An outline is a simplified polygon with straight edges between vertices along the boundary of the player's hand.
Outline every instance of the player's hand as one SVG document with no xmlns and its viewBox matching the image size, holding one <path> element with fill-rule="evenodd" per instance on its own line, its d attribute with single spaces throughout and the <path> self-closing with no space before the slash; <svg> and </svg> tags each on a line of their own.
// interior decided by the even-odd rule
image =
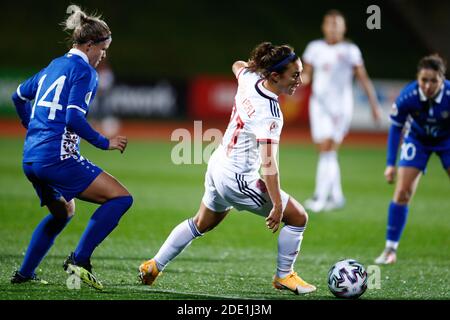
<svg viewBox="0 0 450 320">
<path fill-rule="evenodd" d="M 122 154 L 125 150 L 127 145 L 128 139 L 127 141 L 127 137 L 123 136 L 117 136 L 115 137 L 110 139 L 109 142 L 109 150 L 114 150 L 116 149 L 119 150 Z"/>
<path fill-rule="evenodd" d="M 385 170 L 384 175 L 386 179 L 386 181 L 390 184 L 391 184 L 395 181 L 396 171 L 396 167 L 394 166 L 387 166 Z"/>
<path fill-rule="evenodd" d="M 275 205 L 272 209 L 269 215 L 265 220 L 266 220 L 266 225 L 274 234 L 278 229 L 280 224 L 283 216 L 282 210 L 282 206 L 281 204 L 279 205 Z"/>
</svg>

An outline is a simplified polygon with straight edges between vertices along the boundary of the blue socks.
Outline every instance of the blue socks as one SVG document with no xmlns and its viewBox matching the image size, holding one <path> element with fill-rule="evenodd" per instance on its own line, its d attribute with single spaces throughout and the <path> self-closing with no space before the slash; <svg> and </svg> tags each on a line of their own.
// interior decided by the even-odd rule
<svg viewBox="0 0 450 320">
<path fill-rule="evenodd" d="M 132 195 L 115 198 L 110 200 L 101 205 L 94 213 L 90 220 L 74 253 L 75 260 L 82 263 L 87 262 L 90 258 L 95 248 L 114 230 L 122 216 L 132 205 L 133 200 Z"/>
<path fill-rule="evenodd" d="M 404 228 L 405 227 L 408 213 L 408 205 L 403 205 L 397 204 L 391 201 L 388 212 L 388 224 L 387 228 L 386 239 L 393 242 L 399 242 Z"/>
<path fill-rule="evenodd" d="M 53 244 L 56 237 L 64 228 L 70 220 L 72 218 L 62 219 L 57 219 L 51 214 L 49 214 L 41 221 L 34 231 L 29 245 L 23 262 L 19 272 L 23 277 L 30 277 L 33 275 L 36 268 L 40 263 L 50 248 Z"/>
<path fill-rule="evenodd" d="M 107 201 L 96 210 L 83 234 L 81 239 L 75 252 L 75 258 L 77 261 L 84 262 L 88 261 L 94 250 L 112 231 L 117 226 L 119 221 L 122 216 L 129 208 L 134 200 L 131 196 L 123 196 Z M 71 218 L 63 219 L 57 219 L 51 213 L 41 221 L 34 231 L 23 262 L 19 272 L 23 277 L 31 277 L 35 270 L 47 253 L 53 244 L 55 239 L 68 223 Z"/>
</svg>

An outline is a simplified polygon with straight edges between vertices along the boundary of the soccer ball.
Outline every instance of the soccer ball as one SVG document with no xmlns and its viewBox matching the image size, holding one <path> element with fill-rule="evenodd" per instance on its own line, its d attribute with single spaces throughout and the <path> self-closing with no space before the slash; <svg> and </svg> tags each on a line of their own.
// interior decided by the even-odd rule
<svg viewBox="0 0 450 320">
<path fill-rule="evenodd" d="M 363 265 L 353 259 L 345 259 L 337 262 L 330 268 L 328 275 L 328 285 L 329 289 L 336 297 L 343 298 L 355 299 L 361 296 L 367 290 L 367 273 Z"/>
</svg>

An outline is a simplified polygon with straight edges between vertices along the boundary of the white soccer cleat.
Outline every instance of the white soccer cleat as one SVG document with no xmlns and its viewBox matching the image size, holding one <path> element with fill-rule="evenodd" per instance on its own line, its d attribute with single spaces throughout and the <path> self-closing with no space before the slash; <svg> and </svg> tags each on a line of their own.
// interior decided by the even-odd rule
<svg viewBox="0 0 450 320">
<path fill-rule="evenodd" d="M 386 248 L 381 254 L 380 256 L 375 259 L 375 263 L 378 264 L 385 264 L 383 265 L 393 264 L 396 262 L 397 258 L 396 254 L 396 250 L 391 248 Z"/>
<path fill-rule="evenodd" d="M 343 200 L 337 201 L 331 200 L 326 203 L 323 210 L 326 211 L 330 211 L 342 209 L 345 205 L 346 202 L 345 199 L 341 199 Z"/>
<path fill-rule="evenodd" d="M 304 201 L 304 206 L 307 210 L 318 213 L 325 210 L 326 204 L 325 202 L 319 201 L 315 199 L 308 199 Z"/>
</svg>

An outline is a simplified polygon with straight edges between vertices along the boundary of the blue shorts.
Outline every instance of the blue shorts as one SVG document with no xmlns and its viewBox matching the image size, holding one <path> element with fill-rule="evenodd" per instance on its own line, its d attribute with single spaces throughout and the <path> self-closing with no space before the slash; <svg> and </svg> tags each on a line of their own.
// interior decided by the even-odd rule
<svg viewBox="0 0 450 320">
<path fill-rule="evenodd" d="M 403 143 L 401 147 L 401 152 L 400 157 L 399 166 L 406 167 L 414 167 L 422 171 L 425 171 L 428 161 L 432 153 L 435 152 L 439 157 L 441 161 L 443 168 L 447 171 L 450 167 L 450 138 L 433 145 L 426 144 L 415 138 L 410 136 L 405 138 Z"/>
<path fill-rule="evenodd" d="M 24 173 L 33 185 L 41 201 L 41 207 L 61 198 L 61 195 L 67 202 L 76 197 L 86 189 L 103 170 L 85 158 L 81 157 L 80 159 L 70 158 L 61 161 L 57 163 L 49 164 L 38 162 L 29 163 L 24 161 L 23 166 Z"/>
</svg>

